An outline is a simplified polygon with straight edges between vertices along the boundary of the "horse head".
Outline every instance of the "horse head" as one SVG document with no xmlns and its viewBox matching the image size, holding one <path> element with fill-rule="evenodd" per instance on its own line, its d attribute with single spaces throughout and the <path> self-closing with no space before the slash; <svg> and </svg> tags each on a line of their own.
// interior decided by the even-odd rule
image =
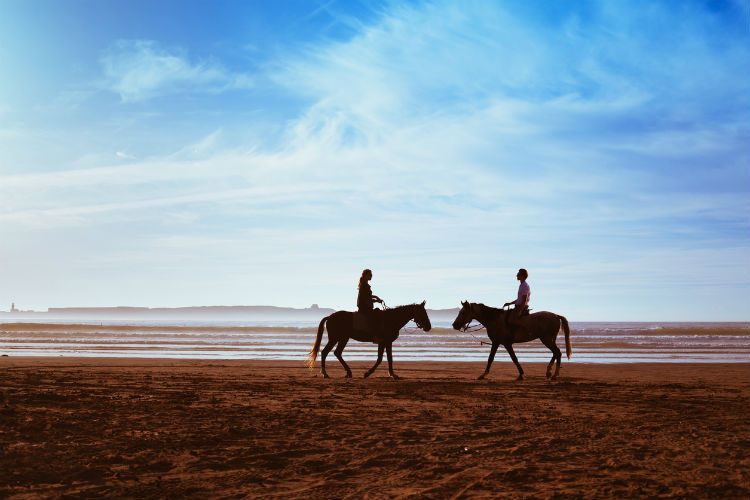
<svg viewBox="0 0 750 500">
<path fill-rule="evenodd" d="M 473 304 L 467 301 L 462 301 L 462 307 L 452 325 L 455 330 L 460 330 L 465 327 L 474 319 Z"/>
<path fill-rule="evenodd" d="M 415 304 L 414 311 L 414 321 L 419 328 L 426 332 L 431 329 L 431 323 L 427 314 L 425 307 L 426 301 L 424 301 L 420 304 Z"/>
</svg>

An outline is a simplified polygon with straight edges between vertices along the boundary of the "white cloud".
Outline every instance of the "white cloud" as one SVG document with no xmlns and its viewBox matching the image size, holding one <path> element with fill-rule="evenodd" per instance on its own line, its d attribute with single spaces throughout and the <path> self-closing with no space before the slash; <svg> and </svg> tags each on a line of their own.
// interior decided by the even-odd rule
<svg viewBox="0 0 750 500">
<path fill-rule="evenodd" d="M 231 72 L 216 62 L 208 61 L 191 61 L 183 51 L 163 48 L 156 41 L 142 40 L 120 40 L 103 55 L 101 59 L 105 77 L 104 87 L 119 94 L 123 102 L 134 102 L 173 92 L 219 92 L 230 89 L 247 89 L 253 86 L 252 78 L 248 74 Z"/>
<path fill-rule="evenodd" d="M 105 266 L 137 261 L 149 280 L 150 263 L 179 269 L 178 284 L 198 268 L 206 272 L 204 278 L 236 283 L 226 294 L 245 292 L 252 303 L 299 286 L 299 275 L 328 287 L 322 303 L 345 304 L 350 290 L 329 292 L 338 278 L 359 272 L 363 263 L 378 270 L 381 286 L 395 301 L 439 297 L 435 306 L 455 305 L 451 297 L 496 301 L 497 279 L 509 279 L 512 296 L 513 270 L 521 263 L 557 280 L 551 286 L 563 297 L 583 298 L 564 289 L 588 267 L 593 276 L 584 285 L 594 294 L 613 285 L 596 283 L 596 274 L 636 289 L 647 278 L 624 279 L 645 268 L 667 284 L 677 283 L 688 265 L 701 275 L 711 270 L 711 255 L 741 263 L 747 241 L 720 234 L 712 241 L 706 228 L 713 219 L 735 223 L 746 213 L 747 193 L 712 193 L 692 186 L 666 189 L 679 174 L 662 163 L 732 149 L 725 138 L 746 135 L 747 125 L 725 119 L 722 127 L 692 119 L 701 113 L 686 83 L 673 99 L 662 91 L 669 83 L 659 71 L 650 72 L 658 53 L 640 71 L 630 74 L 635 58 L 620 44 L 629 38 L 606 37 L 596 26 L 567 23 L 560 31 L 540 29 L 489 3 L 400 6 L 350 40 L 307 47 L 304 53 L 282 58 L 274 78 L 289 92 L 309 103 L 285 129 L 287 135 L 275 151 L 231 142 L 232 125 L 212 122 L 173 154 L 139 160 L 121 149 L 115 155 L 127 161 L 97 168 L 8 176 L 0 183 L 0 218 L 7 232 L 40 229 L 39 234 L 89 232 L 98 236 L 83 239 L 81 255 Z M 173 92 L 215 92 L 250 83 L 214 62 L 192 60 L 180 50 L 166 50 L 154 42 L 120 42 L 103 59 L 108 87 L 130 102 Z M 687 110 L 680 120 L 697 122 L 693 127 L 670 128 L 671 109 Z M 697 242 L 704 244 L 706 264 L 681 252 Z M 118 251 L 88 249 L 88 239 L 111 243 Z M 731 168 L 716 169 L 722 179 L 737 176 Z M 728 73 L 733 69 L 720 60 L 713 65 Z M 119 234 L 123 227 L 136 228 L 135 233 Z M 730 242 L 741 251 L 722 251 Z"/>
</svg>

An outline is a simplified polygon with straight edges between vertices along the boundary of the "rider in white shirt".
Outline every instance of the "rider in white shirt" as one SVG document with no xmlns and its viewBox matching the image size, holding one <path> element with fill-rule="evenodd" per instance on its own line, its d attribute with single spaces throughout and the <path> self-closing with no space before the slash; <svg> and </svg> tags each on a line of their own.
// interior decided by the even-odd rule
<svg viewBox="0 0 750 500">
<path fill-rule="evenodd" d="M 508 319 L 509 323 L 518 327 L 524 328 L 524 324 L 520 322 L 520 317 L 523 311 L 528 305 L 530 297 L 530 287 L 526 280 L 528 277 L 528 273 L 526 269 L 520 268 L 516 276 L 520 283 L 517 298 L 510 302 L 506 302 L 503 307 L 506 307 L 513 304 L 514 308 Z"/>
</svg>

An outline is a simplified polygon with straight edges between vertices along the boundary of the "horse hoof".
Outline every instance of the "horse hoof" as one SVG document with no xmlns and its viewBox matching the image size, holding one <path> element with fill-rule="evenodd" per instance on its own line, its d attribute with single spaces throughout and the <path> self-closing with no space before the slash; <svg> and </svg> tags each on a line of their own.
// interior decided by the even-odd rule
<svg viewBox="0 0 750 500">
<path fill-rule="evenodd" d="M 516 381 L 520 381 L 523 380 L 523 375 L 519 375 L 516 380 Z"/>
<path fill-rule="evenodd" d="M 479 380 L 483 380 L 485 378 L 485 374 L 480 375 L 477 379 Z"/>
<path fill-rule="evenodd" d="M 324 373 L 323 376 L 323 377 L 327 379 L 330 378 L 328 374 Z"/>
<path fill-rule="evenodd" d="M 363 378 L 367 378 L 371 375 L 371 371 L 370 373 L 369 371 L 364 373 Z"/>
<path fill-rule="evenodd" d="M 350 372 L 348 372 L 345 377 L 346 378 L 352 378 L 352 373 Z"/>
<path fill-rule="evenodd" d="M 391 378 L 394 380 L 399 380 L 400 378 L 400 377 L 394 374 L 391 374 Z"/>
<path fill-rule="evenodd" d="M 555 381 L 553 380 L 557 380 L 557 376 L 556 375 L 551 377 L 550 376 L 551 380 Z"/>
</svg>

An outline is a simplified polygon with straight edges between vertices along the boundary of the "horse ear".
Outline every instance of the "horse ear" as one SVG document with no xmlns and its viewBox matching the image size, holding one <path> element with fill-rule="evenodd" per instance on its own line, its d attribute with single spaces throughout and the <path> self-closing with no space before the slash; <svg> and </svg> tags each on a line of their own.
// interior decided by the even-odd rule
<svg viewBox="0 0 750 500">
<path fill-rule="evenodd" d="M 423 306 L 425 306 L 426 302 L 426 300 L 422 300 L 424 301 L 420 304 Z"/>
</svg>

